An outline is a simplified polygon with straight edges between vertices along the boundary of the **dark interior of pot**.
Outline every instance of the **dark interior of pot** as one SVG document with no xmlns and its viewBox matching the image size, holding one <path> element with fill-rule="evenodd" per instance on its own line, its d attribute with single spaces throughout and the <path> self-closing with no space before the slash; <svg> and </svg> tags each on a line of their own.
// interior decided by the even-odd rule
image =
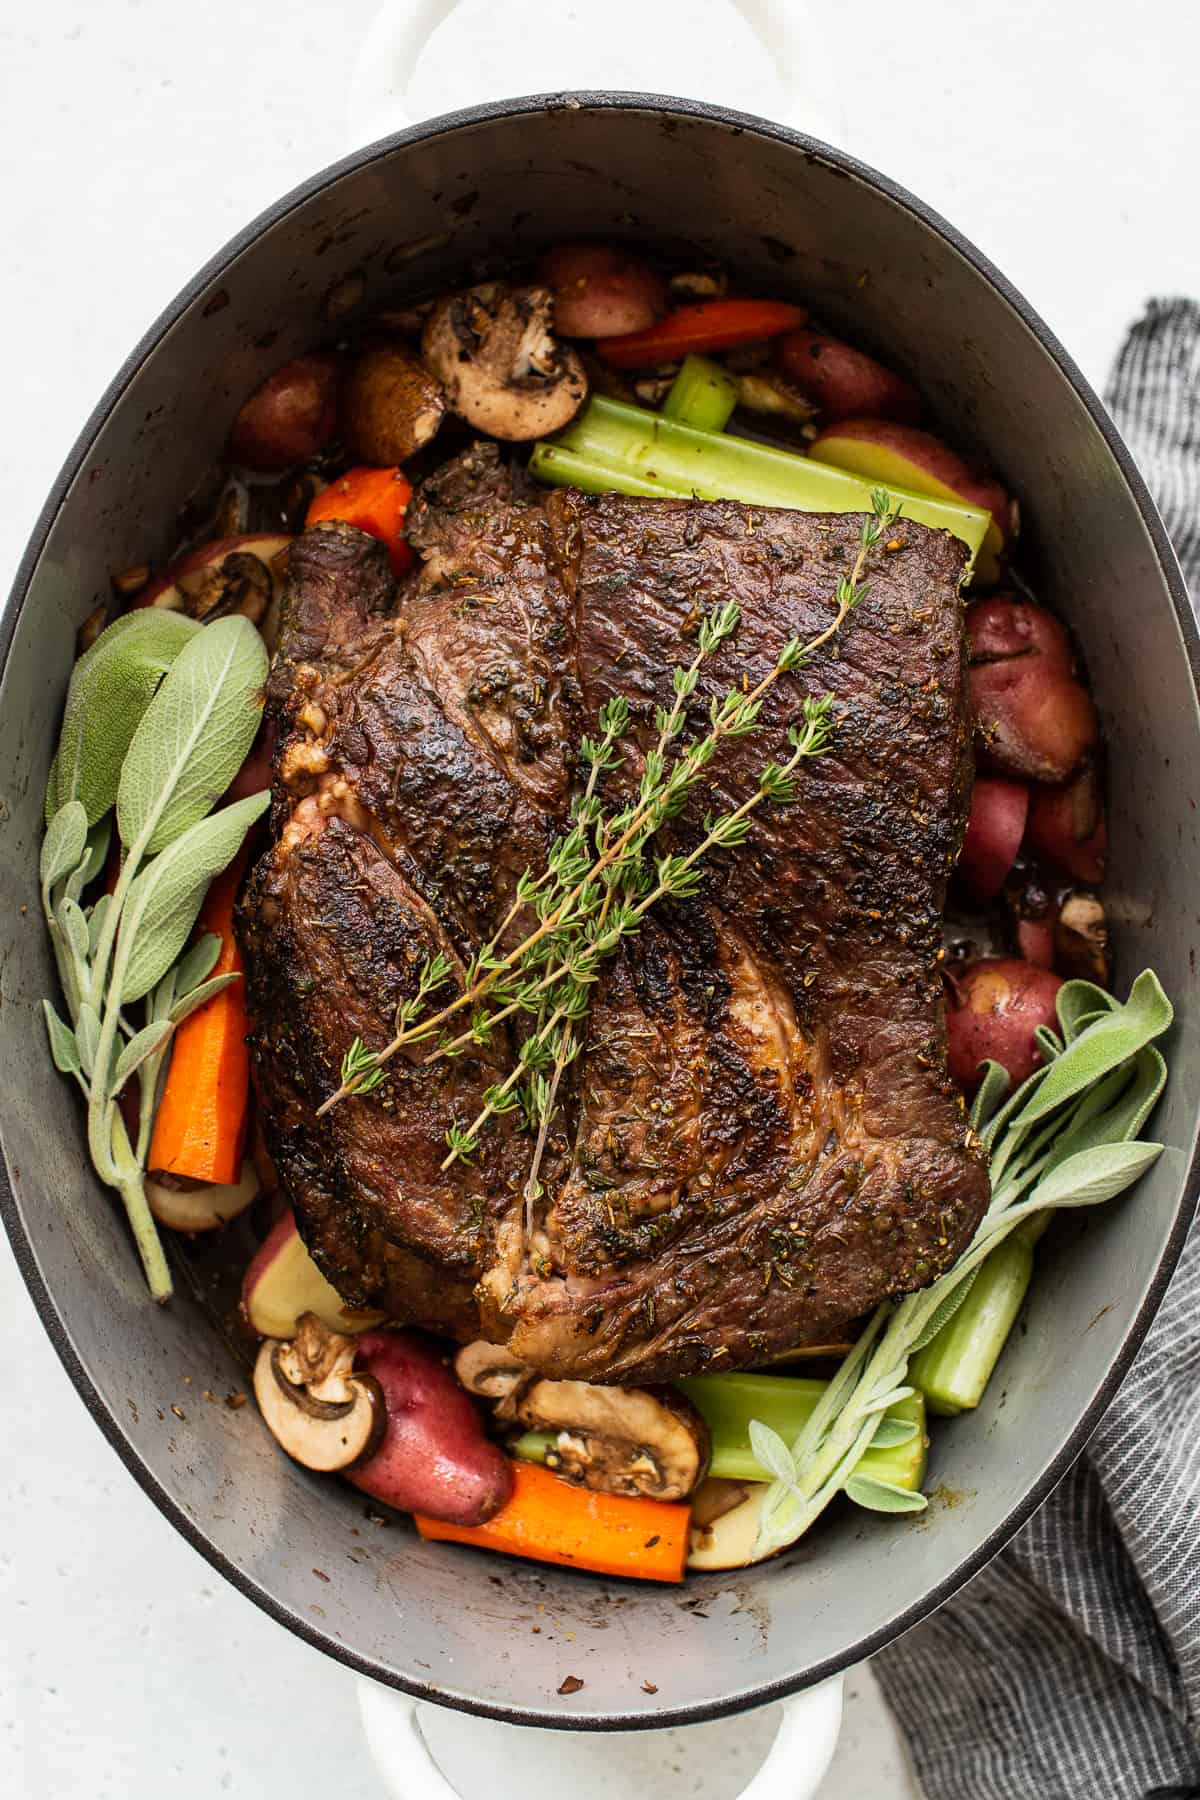
<svg viewBox="0 0 1200 1800">
<path fill-rule="evenodd" d="M 1200 1072 L 1190 992 L 1196 938 L 1197 819 L 1190 775 L 1200 764 L 1191 653 L 1157 546 L 1129 480 L 1085 400 L 1017 305 L 907 202 L 782 133 L 700 109 L 570 100 L 445 120 L 293 198 L 214 266 L 101 410 L 17 607 L 3 685 L 0 1070 L 15 1241 L 48 1325 L 97 1418 L 173 1518 L 248 1593 L 333 1654 L 434 1698 L 549 1724 L 639 1724 L 711 1715 L 799 1685 L 858 1657 L 916 1617 L 978 1562 L 1063 1461 L 1147 1312 L 1182 1235 Z M 557 238 L 618 236 L 724 261 L 764 292 L 800 298 L 917 381 L 954 441 L 981 446 L 1019 494 L 1039 593 L 1069 619 L 1084 646 L 1109 745 L 1113 857 L 1108 894 L 1122 984 L 1149 962 L 1181 1008 L 1171 1051 L 1173 1079 L 1156 1124 L 1168 1152 L 1129 1198 L 1046 1240 L 1026 1317 L 978 1414 L 940 1424 L 932 1450 L 929 1510 L 916 1523 L 844 1509 L 777 1563 L 668 1591 L 544 1569 L 418 1540 L 405 1522 L 371 1523 L 360 1496 L 282 1458 L 253 1412 L 204 1400 L 247 1384 L 216 1310 L 186 1291 L 165 1311 L 149 1304 L 122 1219 L 89 1170 L 77 1098 L 46 1055 L 39 1001 L 54 990 L 35 883 L 42 794 L 78 624 L 107 589 L 109 572 L 168 550 L 177 511 L 214 463 L 237 405 L 284 357 L 331 335 L 330 299 L 363 306 L 478 275 Z M 586 1685 L 570 1700 L 555 1693 L 568 1673 Z"/>
</svg>

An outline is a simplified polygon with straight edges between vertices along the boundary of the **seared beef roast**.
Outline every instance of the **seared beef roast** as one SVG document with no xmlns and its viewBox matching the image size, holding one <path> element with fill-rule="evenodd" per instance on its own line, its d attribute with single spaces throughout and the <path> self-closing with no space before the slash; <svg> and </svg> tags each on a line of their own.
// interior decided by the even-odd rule
<svg viewBox="0 0 1200 1800">
<path fill-rule="evenodd" d="M 745 799 L 810 691 L 834 696 L 833 750 L 802 768 L 795 804 L 759 808 L 745 846 L 707 859 L 700 895 L 656 910 L 605 969 L 541 1170 L 545 1192 L 527 1241 L 521 1199 L 532 1147 L 512 1113 L 490 1123 L 475 1159 L 441 1172 L 447 1127 L 468 1124 L 516 1046 L 497 1032 L 488 1050 L 427 1064 L 420 1046 L 393 1058 L 384 1086 L 316 1118 L 353 1037 L 381 1048 L 426 956 L 442 950 L 459 970 L 506 917 L 522 870 L 540 870 L 578 781 L 577 744 L 611 694 L 627 694 L 637 723 L 611 794 L 635 784 L 676 664 L 690 660 L 699 619 L 730 597 L 742 607 L 741 630 L 704 666 L 693 719 L 701 732 L 711 697 L 767 673 L 784 641 L 828 625 L 836 580 L 854 563 L 859 520 L 729 504 L 515 492 L 493 449 L 478 446 L 427 483 L 409 521 L 424 566 L 395 593 L 383 546 L 347 526 L 315 528 L 295 543 L 268 705 L 279 721 L 271 849 L 257 865 L 241 911 L 258 1093 L 269 1145 L 308 1246 L 346 1301 L 465 1338 L 484 1334 L 547 1373 L 606 1381 L 652 1381 L 709 1368 L 734 1369 L 837 1334 L 882 1297 L 927 1284 L 959 1254 L 986 1204 L 987 1174 L 947 1071 L 939 956 L 943 891 L 963 833 L 970 778 L 958 543 L 905 520 L 871 561 L 869 597 L 810 666 L 770 689 L 758 733 L 721 746 L 704 787 L 669 829 L 677 847 L 695 843 L 707 812 Z"/>
</svg>

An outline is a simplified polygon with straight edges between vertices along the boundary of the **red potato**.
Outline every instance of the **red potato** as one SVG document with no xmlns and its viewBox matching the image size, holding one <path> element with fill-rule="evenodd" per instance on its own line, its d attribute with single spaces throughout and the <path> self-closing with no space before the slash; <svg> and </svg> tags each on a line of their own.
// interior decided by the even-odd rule
<svg viewBox="0 0 1200 1800">
<path fill-rule="evenodd" d="M 1057 908 L 1051 908 L 1044 917 L 1018 920 L 1015 929 L 1016 944 L 1022 959 L 1038 968 L 1053 970 L 1055 959 Z"/>
<path fill-rule="evenodd" d="M 811 457 L 883 485 L 959 502 L 990 513 L 993 521 L 977 558 L 977 579 L 991 583 L 998 577 L 1000 553 L 1015 534 L 1017 518 L 1015 505 L 1004 487 L 996 479 L 972 468 L 961 456 L 933 434 L 895 419 L 859 417 L 828 425 L 808 446 Z"/>
<path fill-rule="evenodd" d="M 912 423 L 920 414 L 920 399 L 915 388 L 867 354 L 829 335 L 803 328 L 780 338 L 775 347 L 775 362 L 786 378 L 812 401 L 829 422 L 855 418 L 890 419 Z"/>
<path fill-rule="evenodd" d="M 644 262 L 619 247 L 597 243 L 580 242 L 561 245 L 545 253 L 539 265 L 539 280 L 553 292 L 555 330 L 563 336 L 595 339 L 625 335 L 648 328 L 669 309 L 670 299 L 666 282 Z"/>
<path fill-rule="evenodd" d="M 337 426 L 340 359 L 331 352 L 315 352 L 295 358 L 273 372 L 239 410 L 231 434 L 231 451 L 234 461 L 258 473 L 278 473 L 312 458 L 334 434 Z"/>
<path fill-rule="evenodd" d="M 431 1339 L 411 1329 L 369 1332 L 359 1340 L 356 1370 L 372 1375 L 382 1388 L 386 1409 L 386 1427 L 380 1447 L 370 1458 L 346 1472 L 346 1479 L 374 1498 L 393 1507 L 461 1525 L 479 1525 L 491 1518 L 510 1499 L 513 1483 L 511 1465 L 498 1446 L 486 1437 L 479 1410 Z"/>
<path fill-rule="evenodd" d="M 1015 1087 L 1042 1065 L 1033 1034 L 1040 1025 L 1057 1029 L 1056 997 L 1063 980 L 1052 972 L 1018 959 L 984 958 L 970 965 L 956 977 L 947 1014 L 948 1060 L 951 1078 L 969 1094 L 979 1083 L 979 1065 L 990 1058 L 1005 1067 Z"/>
<path fill-rule="evenodd" d="M 970 690 L 981 741 L 981 757 L 987 766 L 1040 782 L 1065 782 L 1099 743 L 1099 724 L 1091 696 L 1075 676 L 1070 641 L 1062 624 L 1044 609 L 1004 595 L 970 605 L 966 618 L 970 663 Z"/>
<path fill-rule="evenodd" d="M 300 1237 L 294 1216 L 290 1211 L 278 1219 L 248 1265 L 242 1281 L 241 1310 L 248 1327 L 262 1337 L 284 1339 L 294 1338 L 302 1314 L 313 1312 L 330 1330 L 350 1334 L 379 1325 L 383 1316 L 376 1312 L 356 1312 L 344 1307 L 337 1292 L 321 1273 Z"/>
<path fill-rule="evenodd" d="M 1107 829 L 1099 775 L 1093 766 L 1087 766 L 1069 783 L 1059 786 L 1033 785 L 1026 834 L 1029 845 L 1038 856 L 1079 881 L 1094 886 L 1103 881 L 1107 849 Z"/>
<path fill-rule="evenodd" d="M 958 867 L 981 899 L 991 899 L 999 892 L 1014 863 L 1024 835 L 1029 804 L 1029 790 L 1027 784 L 999 777 L 979 776 L 975 783 L 970 816 Z"/>
</svg>

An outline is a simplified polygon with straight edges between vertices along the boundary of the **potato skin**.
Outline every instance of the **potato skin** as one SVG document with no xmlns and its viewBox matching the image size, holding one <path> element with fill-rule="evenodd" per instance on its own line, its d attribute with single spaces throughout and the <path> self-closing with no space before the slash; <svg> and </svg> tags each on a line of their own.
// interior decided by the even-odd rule
<svg viewBox="0 0 1200 1800">
<path fill-rule="evenodd" d="M 915 388 L 866 353 L 827 334 L 805 328 L 787 334 L 776 343 L 775 360 L 783 375 L 815 404 L 828 422 L 852 418 L 888 419 L 911 423 L 920 415 L 920 400 Z"/>
<path fill-rule="evenodd" d="M 485 1436 L 478 1407 L 459 1383 L 434 1341 L 415 1330 L 371 1330 L 360 1338 L 355 1368 L 376 1378 L 383 1392 L 387 1416 L 383 1440 L 373 1456 L 346 1472 L 346 1479 L 376 1499 L 398 1509 L 464 1525 L 483 1524 L 504 1505 L 512 1493 L 512 1468 L 499 1447 Z"/>
<path fill-rule="evenodd" d="M 1027 841 L 1038 856 L 1075 879 L 1092 887 L 1100 884 L 1104 877 L 1107 848 L 1107 829 L 1099 774 L 1088 765 L 1071 781 L 1058 787 L 1036 784 L 1031 788 Z"/>
<path fill-rule="evenodd" d="M 980 759 L 988 767 L 1038 782 L 1065 783 L 1099 743 L 1099 724 L 1092 698 L 1075 675 L 1071 643 L 1063 625 L 1044 609 L 1003 595 L 968 606 L 966 621 L 970 659 L 969 684 L 981 740 Z"/>
<path fill-rule="evenodd" d="M 958 867 L 976 894 L 983 899 L 991 899 L 999 892 L 1015 860 L 1024 834 L 1029 804 L 1029 790 L 1026 784 L 1001 777 L 981 776 L 976 779 L 970 816 Z"/>
<path fill-rule="evenodd" d="M 539 264 L 538 279 L 553 292 L 555 331 L 562 336 L 595 339 L 622 335 L 646 329 L 668 310 L 670 302 L 666 282 L 643 261 L 621 248 L 599 243 L 578 242 L 559 245 L 544 254 Z"/>
<path fill-rule="evenodd" d="M 400 464 L 434 437 L 447 408 L 441 386 L 416 355 L 405 346 L 393 345 L 368 348 L 355 359 L 344 380 L 341 401 L 342 432 L 355 460 L 376 467 L 387 468 Z"/>
<path fill-rule="evenodd" d="M 1056 997 L 1063 980 L 1052 972 L 1015 958 L 985 958 L 969 965 L 955 978 L 947 1016 L 948 1061 L 951 1078 L 969 1094 L 979 1083 L 979 1064 L 990 1058 L 1005 1067 L 1015 1087 L 1042 1065 L 1033 1033 L 1041 1025 L 1057 1028 Z"/>
<path fill-rule="evenodd" d="M 231 450 L 234 461 L 254 471 L 278 473 L 312 458 L 333 435 L 337 425 L 340 360 L 334 353 L 314 352 L 291 360 L 273 372 L 239 410 L 231 434 Z"/>
</svg>

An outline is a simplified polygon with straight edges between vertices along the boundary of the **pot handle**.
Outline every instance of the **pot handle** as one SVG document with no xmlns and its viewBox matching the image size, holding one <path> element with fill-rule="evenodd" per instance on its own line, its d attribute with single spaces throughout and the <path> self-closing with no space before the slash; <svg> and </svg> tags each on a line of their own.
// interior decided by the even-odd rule
<svg viewBox="0 0 1200 1800">
<path fill-rule="evenodd" d="M 782 1702 L 780 1723 L 769 1752 L 739 1800 L 812 1800 L 829 1767 L 839 1735 L 843 1698 L 843 1677 L 839 1674 Z M 416 1700 L 361 1676 L 357 1683 L 360 1713 L 367 1745 L 390 1800 L 461 1800 L 434 1760 L 420 1727 Z M 516 1729 L 506 1726 L 497 1728 L 496 1755 L 502 1754 L 503 1733 Z"/>
<path fill-rule="evenodd" d="M 363 43 L 350 80 L 347 116 L 347 143 L 353 149 L 405 129 L 412 122 L 407 95 L 418 61 L 433 34 L 455 11 L 460 0 L 383 0 Z M 806 0 L 729 0 L 766 51 L 783 90 L 786 111 L 800 129 L 824 141 L 845 144 L 845 112 L 818 25 L 810 17 Z M 577 52 L 582 85 L 586 84 L 588 66 L 594 60 L 596 20 L 586 8 L 581 19 L 563 15 L 556 22 L 556 32 Z M 644 87 L 655 89 L 655 69 L 664 69 L 656 91 L 670 93 L 676 85 L 669 65 L 648 56 Z M 510 84 L 506 69 L 491 76 L 494 91 L 522 92 L 519 61 L 515 64 L 516 86 Z M 680 25 L 688 26 L 687 6 L 676 0 Z M 669 8 L 660 1 L 655 13 L 660 22 Z"/>
</svg>

